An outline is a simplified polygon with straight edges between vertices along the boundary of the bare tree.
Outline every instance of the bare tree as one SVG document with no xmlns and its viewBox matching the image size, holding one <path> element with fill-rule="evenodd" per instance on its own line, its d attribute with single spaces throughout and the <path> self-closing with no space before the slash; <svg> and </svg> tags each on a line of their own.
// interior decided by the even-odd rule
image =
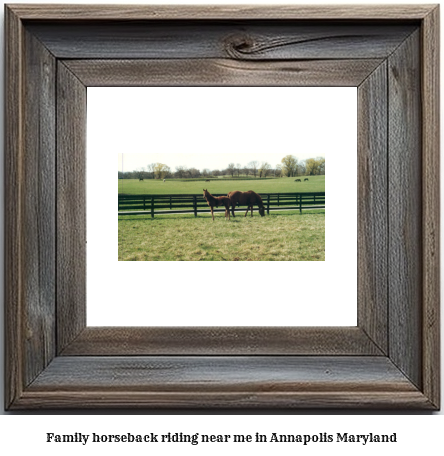
<svg viewBox="0 0 444 456">
<path fill-rule="evenodd" d="M 256 177 L 258 169 L 258 167 L 259 163 L 256 161 L 251 161 L 248 165 L 250 168 L 254 176 L 255 177 Z"/>
<path fill-rule="evenodd" d="M 200 171 L 198 169 L 194 168 L 190 168 L 188 171 L 191 178 L 196 178 L 200 177 Z"/>
<path fill-rule="evenodd" d="M 303 160 L 299 162 L 298 161 L 297 170 L 297 175 L 306 175 L 306 162 L 307 161 Z"/>
<path fill-rule="evenodd" d="M 228 172 L 230 173 L 233 178 L 234 174 L 236 167 L 235 169 L 235 165 L 234 163 L 230 163 L 227 168 Z"/>
<path fill-rule="evenodd" d="M 271 165 L 270 164 L 266 162 L 262 162 L 262 163 L 259 170 L 259 176 L 260 178 L 264 177 L 265 178 L 270 171 L 271 167 Z"/>
<path fill-rule="evenodd" d="M 176 166 L 175 171 L 176 169 L 176 173 L 175 173 L 178 178 L 184 178 L 186 174 L 187 170 L 188 169 L 184 166 L 180 165 L 181 166 Z"/>
<path fill-rule="evenodd" d="M 153 180 L 155 176 L 154 175 L 155 163 L 152 163 L 147 165 L 147 170 L 150 174 L 151 172 L 151 177 Z"/>
</svg>

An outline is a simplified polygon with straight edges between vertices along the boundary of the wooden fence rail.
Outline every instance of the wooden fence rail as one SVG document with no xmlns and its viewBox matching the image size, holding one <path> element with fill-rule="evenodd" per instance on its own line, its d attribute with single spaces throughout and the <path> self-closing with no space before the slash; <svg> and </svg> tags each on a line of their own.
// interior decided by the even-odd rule
<svg viewBox="0 0 444 456">
<path fill-rule="evenodd" d="M 202 194 L 181 194 L 161 195 L 155 194 L 136 195 L 118 194 L 118 215 L 132 215 L 151 214 L 152 218 L 156 214 L 166 214 L 193 213 L 196 217 L 198 213 L 207 212 L 211 212 Z M 306 193 L 264 193 L 260 194 L 267 212 L 278 209 L 294 210 L 315 209 L 325 208 L 325 192 L 308 192 Z M 237 206 L 235 210 L 246 210 L 246 206 Z M 215 207 L 214 212 L 225 212 L 224 208 L 216 209 Z M 214 196 L 226 196 L 222 194 L 214 194 Z"/>
</svg>

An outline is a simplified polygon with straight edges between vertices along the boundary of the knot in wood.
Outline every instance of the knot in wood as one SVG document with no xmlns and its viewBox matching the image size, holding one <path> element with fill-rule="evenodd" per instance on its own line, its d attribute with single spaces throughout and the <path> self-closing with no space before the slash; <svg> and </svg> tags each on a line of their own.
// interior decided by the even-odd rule
<svg viewBox="0 0 444 456">
<path fill-rule="evenodd" d="M 226 52 L 230 57 L 238 59 L 255 52 L 254 47 L 254 39 L 250 36 L 242 34 L 240 35 L 231 35 L 225 39 L 224 47 Z"/>
</svg>

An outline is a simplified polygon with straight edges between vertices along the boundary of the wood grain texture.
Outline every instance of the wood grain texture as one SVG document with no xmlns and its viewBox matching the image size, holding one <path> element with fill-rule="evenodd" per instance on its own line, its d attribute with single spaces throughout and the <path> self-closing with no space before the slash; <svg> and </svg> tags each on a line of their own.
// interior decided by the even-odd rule
<svg viewBox="0 0 444 456">
<path fill-rule="evenodd" d="M 423 288 L 422 265 L 422 209 L 421 118 L 421 100 L 419 46 L 420 35 L 418 30 L 388 59 L 389 131 L 388 178 L 389 186 L 389 296 L 389 356 L 411 381 L 421 388 L 422 373 L 421 313 Z"/>
<path fill-rule="evenodd" d="M 24 90 L 25 113 L 24 118 L 24 151 L 25 159 L 22 171 L 23 199 L 23 225 L 24 273 L 26 280 L 23 284 L 25 321 L 24 332 L 26 374 L 24 378 L 25 385 L 30 384 L 55 355 L 55 280 L 55 240 L 56 236 L 55 215 L 55 172 L 56 120 L 55 59 L 34 37 L 25 31 L 24 61 L 26 76 Z"/>
<path fill-rule="evenodd" d="M 208 356 L 189 356 L 185 357 L 169 356 L 141 357 L 137 356 L 125 358 L 113 356 L 97 357 L 75 357 L 57 357 L 50 366 L 33 384 L 33 391 L 57 386 L 59 390 L 72 391 L 80 387 L 89 389 L 100 388 L 115 390 L 124 387 L 130 387 L 134 390 L 159 391 L 210 391 L 227 389 L 227 383 L 233 386 L 232 392 L 253 390 L 262 391 L 273 390 L 294 391 L 297 383 L 300 389 L 304 383 L 310 391 L 339 390 L 346 384 L 354 384 L 356 391 L 385 391 L 389 390 L 410 391 L 416 390 L 411 384 L 386 357 L 297 357 L 289 356 L 272 358 L 257 356 L 218 357 Z M 99 373 L 106 372 L 106 376 Z"/>
<path fill-rule="evenodd" d="M 23 88 L 21 66 L 23 28 L 19 19 L 6 8 L 5 15 L 5 160 L 5 298 L 5 407 L 6 409 L 23 393 L 23 334 L 22 330 L 23 318 L 22 268 L 23 264 L 22 212 L 23 208 L 22 198 L 23 126 Z"/>
<path fill-rule="evenodd" d="M 75 338 L 86 325 L 86 180 L 86 87 L 59 61 L 57 72 L 57 347 L 59 352 Z"/>
<path fill-rule="evenodd" d="M 284 5 L 272 6 L 238 5 L 210 5 L 204 6 L 152 5 L 148 6 L 140 5 L 80 5 L 38 5 L 12 4 L 7 6 L 23 20 L 59 20 L 70 21 L 86 20 L 183 20 L 241 20 L 245 19 L 316 20 L 422 20 L 436 5 L 371 5 Z"/>
<path fill-rule="evenodd" d="M 287 61 L 235 61 L 227 59 L 180 59 L 176 60 L 67 60 L 63 62 L 86 86 L 223 86 L 357 86 L 383 61 L 379 59 Z"/>
<path fill-rule="evenodd" d="M 111 23 L 30 23 L 27 28 L 58 58 L 97 59 L 163 59 L 220 58 L 236 60 L 331 59 L 386 58 L 418 27 L 412 24 L 385 25 L 381 23 L 375 24 L 307 24 L 306 22 L 240 21 L 223 22 L 219 21 L 164 21 L 152 22 L 123 23 Z"/>
<path fill-rule="evenodd" d="M 356 392 L 352 389 L 352 385 L 343 385 L 343 391 L 330 391 L 310 392 L 306 391 L 286 392 L 232 392 L 226 391 L 219 393 L 215 392 L 175 393 L 132 391 L 121 392 L 97 390 L 58 392 L 55 388 L 50 391 L 44 390 L 28 390 L 14 406 L 14 410 L 47 408 L 52 409 L 121 409 L 198 409 L 207 410 L 218 409 L 251 411 L 269 413 L 270 409 L 280 409 L 284 412 L 293 409 L 316 409 L 323 410 L 334 409 L 385 410 L 389 409 L 400 410 L 433 410 L 433 408 L 421 392 L 415 391 L 398 391 Z"/>
<path fill-rule="evenodd" d="M 55 171 L 55 60 L 36 39 L 27 33 L 17 19 L 8 11 L 6 15 L 7 31 L 6 66 L 7 84 L 6 127 L 7 131 L 5 160 L 6 170 L 5 178 L 6 188 L 6 225 L 5 230 L 7 271 L 6 286 L 6 382 L 5 401 L 7 405 L 19 395 L 51 361 L 55 353 L 55 221 L 54 217 Z"/>
<path fill-rule="evenodd" d="M 423 211 L 422 215 L 423 245 L 423 280 L 425 285 L 423 289 L 423 319 L 422 324 L 424 353 L 422 362 L 424 367 L 423 380 L 424 391 L 433 403 L 439 406 L 440 402 L 440 333 L 439 329 L 440 315 L 440 187 L 439 179 L 440 161 L 439 153 L 440 149 L 440 137 L 439 133 L 440 117 L 439 111 L 440 99 L 440 83 L 439 60 L 440 45 L 439 32 L 439 5 L 424 19 L 422 30 L 422 52 L 425 57 L 422 68 L 422 79 L 423 83 L 421 92 L 423 113 L 422 122 L 422 185 Z"/>
<path fill-rule="evenodd" d="M 385 60 L 364 82 L 358 89 L 358 304 L 358 326 L 363 329 L 380 348 L 384 354 L 388 353 L 387 327 L 388 321 L 387 279 L 389 274 L 387 257 L 388 253 L 388 216 L 387 147 L 388 135 L 387 124 L 388 120 L 387 87 L 387 65 Z"/>
<path fill-rule="evenodd" d="M 93 356 L 116 355 L 124 356 L 145 355 L 283 355 L 382 355 L 381 351 L 374 343 L 360 328 L 354 327 L 309 328 L 285 327 L 178 327 L 88 327 L 60 354 L 64 356 Z"/>
<path fill-rule="evenodd" d="M 16 407 L 39 407 L 43 403 L 52 407 L 143 407 L 147 406 L 159 408 L 222 407 L 237 408 L 256 407 L 298 407 L 323 408 L 327 407 L 346 408 L 381 407 L 392 408 L 403 407 L 430 408 L 429 402 L 399 371 L 387 358 L 383 357 L 236 357 L 192 356 L 182 357 L 58 357 L 28 390 Z"/>
</svg>

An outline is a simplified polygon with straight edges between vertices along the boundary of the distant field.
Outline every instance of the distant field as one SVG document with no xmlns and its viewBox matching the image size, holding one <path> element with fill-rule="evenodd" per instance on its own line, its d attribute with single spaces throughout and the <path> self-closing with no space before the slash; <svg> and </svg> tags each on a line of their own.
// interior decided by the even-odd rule
<svg viewBox="0 0 444 456">
<path fill-rule="evenodd" d="M 236 181 L 230 180 L 224 181 L 223 179 L 210 181 L 210 182 L 190 180 L 189 182 L 181 180 L 167 179 L 166 182 L 151 179 L 142 181 L 135 179 L 120 179 L 118 182 L 118 192 L 124 194 L 196 194 L 201 193 L 203 188 L 207 189 L 211 193 L 219 193 L 226 194 L 231 191 L 237 190 L 244 191 L 252 190 L 258 193 L 276 193 L 299 192 L 325 192 L 325 175 L 320 176 L 310 176 L 308 182 L 304 182 L 304 177 L 298 177 L 303 182 L 295 182 L 295 178 L 283 178 L 256 180 L 248 180 L 248 179 Z"/>
</svg>

